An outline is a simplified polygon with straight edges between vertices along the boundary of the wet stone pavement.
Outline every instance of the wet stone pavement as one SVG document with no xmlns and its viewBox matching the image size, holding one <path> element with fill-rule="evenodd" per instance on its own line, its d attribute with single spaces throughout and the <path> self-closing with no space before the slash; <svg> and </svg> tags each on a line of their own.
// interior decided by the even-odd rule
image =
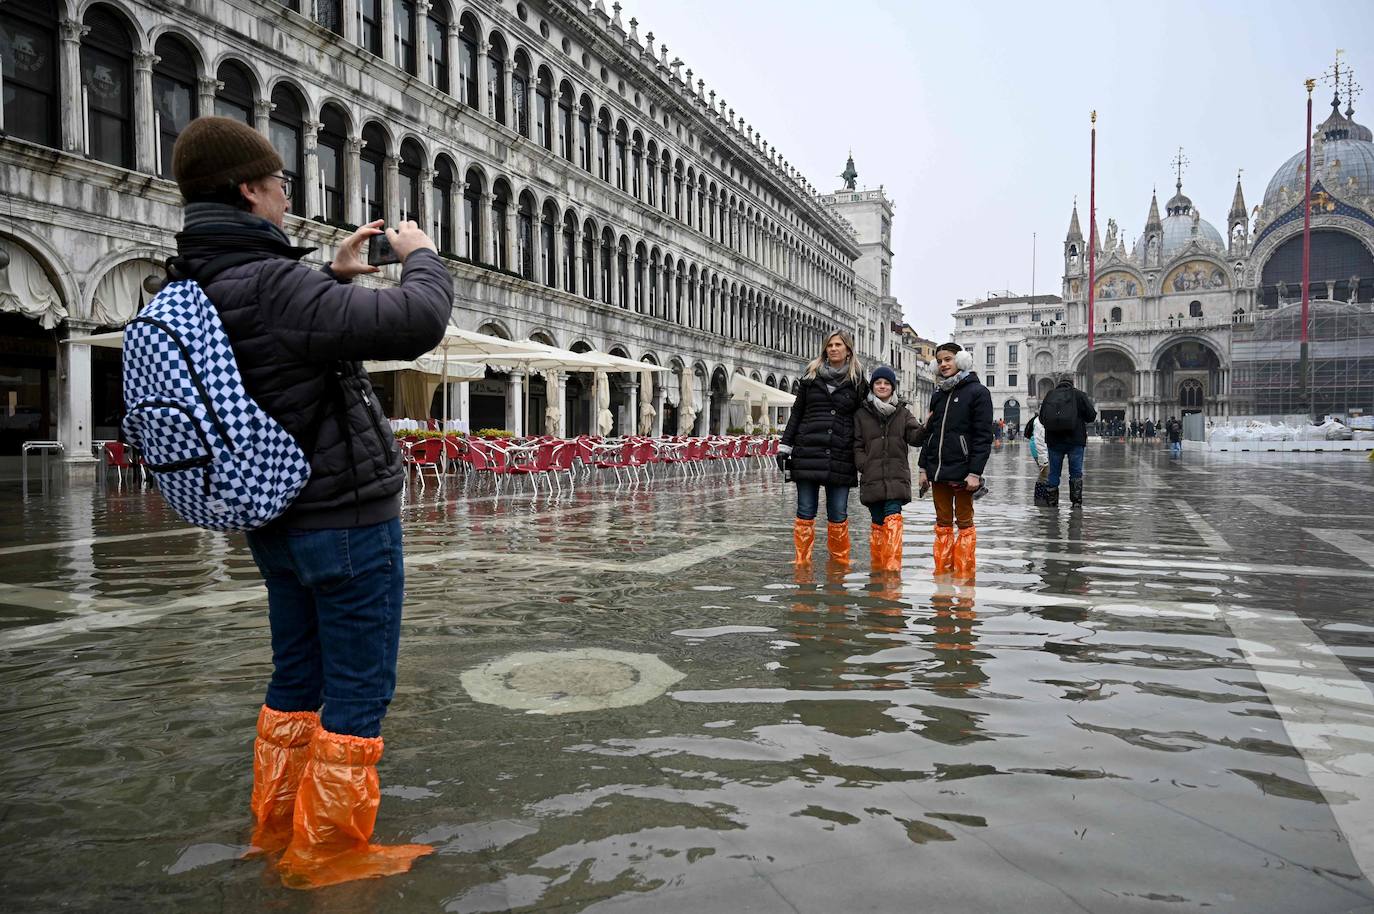
<svg viewBox="0 0 1374 914">
<path fill-rule="evenodd" d="M 583 490 L 557 501 L 409 491 L 405 516 L 408 586 L 398 694 L 386 722 L 378 841 L 424 841 L 438 848 L 408 875 L 308 893 L 287 892 L 264 862 L 236 859 L 247 838 L 253 726 L 270 666 L 264 596 L 241 537 L 186 530 L 152 494 L 81 488 L 23 499 L 14 487 L 0 492 L 0 702 L 2 893 L 6 910 L 258 912 L 757 912 L 1374 911 L 1374 463 L 1348 455 L 1186 455 L 1180 463 L 1156 446 L 1092 444 L 1085 508 L 1048 513 L 1029 507 L 1033 468 L 1018 444 L 999 450 L 988 469 L 993 493 L 979 503 L 980 569 L 975 587 L 932 581 L 929 500 L 907 506 L 906 561 L 901 577 L 869 575 L 867 513 L 853 500 L 854 566 L 796 578 L 790 565 L 792 492 L 770 470 L 630 491 Z"/>
</svg>

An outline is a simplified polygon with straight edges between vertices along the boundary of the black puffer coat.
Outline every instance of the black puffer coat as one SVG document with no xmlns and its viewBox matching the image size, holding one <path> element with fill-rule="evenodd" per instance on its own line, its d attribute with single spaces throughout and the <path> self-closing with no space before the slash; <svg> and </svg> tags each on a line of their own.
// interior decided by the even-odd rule
<svg viewBox="0 0 1374 914">
<path fill-rule="evenodd" d="M 311 477 L 306 487 L 275 524 L 308 529 L 365 526 L 397 517 L 404 472 L 395 439 L 360 362 L 365 359 L 410 360 L 437 346 L 448 324 L 453 298 L 452 278 L 437 255 L 422 249 L 406 258 L 399 287 L 375 289 L 338 281 L 331 273 L 304 265 L 290 257 L 272 256 L 226 269 L 204 287 L 226 329 L 248 394 L 291 433 L 311 458 Z"/>
<path fill-rule="evenodd" d="M 903 402 L 888 416 L 882 416 L 867 398 L 855 418 L 855 458 L 858 471 L 861 475 L 860 501 L 867 506 L 895 500 L 904 504 L 911 501 L 911 472 L 909 447 L 919 447 L 926 440 L 927 431 L 923 423 L 914 417 Z"/>
<path fill-rule="evenodd" d="M 991 454 L 993 438 L 993 407 L 991 395 L 974 371 L 970 373 L 951 390 L 936 390 L 931 401 L 932 417 L 929 424 L 929 433 L 918 464 L 932 482 L 946 482 L 963 481 L 968 474 L 982 475 Z"/>
<path fill-rule="evenodd" d="M 792 480 L 815 482 L 823 485 L 853 487 L 859 483 L 854 458 L 854 417 L 868 391 L 868 384 L 860 379 L 857 386 L 846 378 L 832 393 L 820 379 L 809 378 L 802 381 L 780 444 L 791 447 L 790 465 Z"/>
</svg>

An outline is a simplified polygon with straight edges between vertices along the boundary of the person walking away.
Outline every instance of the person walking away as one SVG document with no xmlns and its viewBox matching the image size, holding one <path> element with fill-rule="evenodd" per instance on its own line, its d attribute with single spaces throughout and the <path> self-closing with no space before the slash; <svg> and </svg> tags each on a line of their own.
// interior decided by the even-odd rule
<svg viewBox="0 0 1374 914">
<path fill-rule="evenodd" d="M 925 440 L 928 431 L 897 395 L 897 375 L 891 367 L 883 365 L 875 369 L 870 379 L 870 391 L 855 417 L 854 455 L 856 467 L 860 475 L 860 500 L 870 511 L 872 523 L 870 538 L 871 569 L 875 572 L 900 571 L 903 539 L 902 506 L 912 500 L 909 448 L 920 446 Z"/>
<path fill-rule="evenodd" d="M 799 566 L 809 565 L 815 537 L 814 524 L 819 508 L 820 488 L 826 489 L 827 549 L 832 563 L 847 565 L 851 554 L 847 512 L 849 491 L 859 483 L 854 460 L 854 416 L 869 391 L 849 334 L 838 330 L 827 337 L 820 354 L 807 365 L 779 446 L 778 465 L 797 485 L 797 504 L 794 531 L 795 563 Z"/>
<path fill-rule="evenodd" d="M 411 221 L 385 232 L 403 265 L 399 286 L 383 290 L 353 285 L 351 279 L 372 271 L 360 253 L 367 239 L 382 232 L 380 220 L 362 226 L 341 243 L 331 263 L 320 271 L 299 262 L 314 249 L 293 247 L 282 229 L 292 188 L 279 155 L 261 134 L 233 118 L 202 116 L 183 129 L 172 151 L 173 174 L 185 202 L 184 223 L 168 273 L 172 279 L 205 277 L 201 285 L 223 324 L 248 394 L 299 443 L 311 463 L 308 482 L 284 513 L 246 536 L 267 588 L 273 671 L 258 718 L 251 807 L 256 821 L 251 844 L 259 852 L 284 852 L 277 865 L 287 886 L 309 888 L 403 872 L 433 848 L 417 844 L 385 847 L 369 843 L 380 801 L 376 766 L 384 750 L 380 726 L 394 692 L 404 586 L 400 499 L 405 470 L 361 360 L 412 360 L 438 345 L 449 322 L 453 282 L 428 236 Z"/>
<path fill-rule="evenodd" d="M 1049 460 L 1043 426 L 1037 415 L 1032 415 L 1025 428 L 1024 435 L 1029 445 L 1029 453 L 1039 472 L 1034 487 L 1033 502 L 1036 507 L 1050 507 L 1047 492 L 1047 484 Z"/>
<path fill-rule="evenodd" d="M 1167 421 L 1165 427 L 1167 439 L 1170 447 L 1171 457 L 1176 458 L 1181 458 L 1182 454 L 1182 435 L 1183 429 L 1182 422 L 1176 418 L 1171 416 Z"/>
<path fill-rule="evenodd" d="M 982 486 L 982 475 L 991 453 L 993 437 L 993 408 L 991 395 L 973 370 L 972 355 L 951 341 L 936 348 L 938 381 L 931 402 L 928 435 L 918 462 L 921 488 L 931 485 L 936 511 L 934 558 L 936 575 L 953 573 L 956 580 L 971 582 L 976 570 L 976 530 L 974 521 L 973 496 Z"/>
<path fill-rule="evenodd" d="M 1039 417 L 1044 427 L 1049 459 L 1049 471 L 1046 490 L 1050 507 L 1058 507 L 1060 486 L 1064 459 L 1069 459 L 1070 499 L 1072 504 L 1081 506 L 1083 490 L 1083 465 L 1087 436 L 1087 426 L 1096 419 L 1096 409 L 1087 396 L 1073 386 L 1071 379 L 1064 378 L 1046 396 L 1040 408 Z"/>
</svg>

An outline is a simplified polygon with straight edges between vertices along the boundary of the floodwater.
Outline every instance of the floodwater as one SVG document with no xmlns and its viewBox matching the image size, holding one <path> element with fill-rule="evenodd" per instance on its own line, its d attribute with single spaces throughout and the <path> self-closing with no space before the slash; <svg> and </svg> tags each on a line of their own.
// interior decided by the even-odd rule
<svg viewBox="0 0 1374 914">
<path fill-rule="evenodd" d="M 1089 450 L 1085 508 L 1031 509 L 1032 465 L 1018 443 L 999 450 L 988 468 L 992 494 L 978 503 L 980 569 L 975 587 L 933 582 L 929 500 L 906 506 L 906 564 L 900 576 L 869 575 L 867 512 L 852 501 L 854 563 L 847 573 L 827 571 L 820 534 L 815 573 L 796 577 L 790 564 L 792 493 L 770 468 L 631 490 L 583 489 L 555 500 L 410 490 L 405 513 L 408 589 L 397 696 L 386 721 L 378 840 L 430 842 L 438 850 L 404 876 L 306 893 L 286 891 L 264 861 L 236 859 L 247 839 L 253 726 L 270 667 L 263 593 L 241 537 L 186 530 L 150 492 L 54 488 L 47 497 L 0 490 L 0 739 L 4 907 L 12 911 L 557 912 L 1145 911 L 1374 912 L 1374 465 L 1361 455 L 1167 456 L 1164 447 L 1095 443 Z"/>
</svg>

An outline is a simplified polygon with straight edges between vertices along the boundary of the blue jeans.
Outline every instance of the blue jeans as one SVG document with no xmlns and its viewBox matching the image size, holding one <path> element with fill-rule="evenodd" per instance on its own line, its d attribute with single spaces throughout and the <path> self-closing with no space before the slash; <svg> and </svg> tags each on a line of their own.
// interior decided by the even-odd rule
<svg viewBox="0 0 1374 914">
<path fill-rule="evenodd" d="M 809 481 L 797 480 L 797 518 L 805 520 L 814 520 L 818 512 L 820 483 Z M 841 523 L 847 521 L 847 507 L 850 487 L 825 485 L 827 518 L 830 523 Z"/>
<path fill-rule="evenodd" d="M 1170 444 L 1171 452 L 1171 456 L 1176 457 L 1182 457 L 1182 441 L 1171 441 Z"/>
<path fill-rule="evenodd" d="M 893 515 L 900 515 L 902 508 L 902 502 L 894 499 L 872 505 L 865 506 L 870 510 L 873 525 L 882 525 L 886 517 Z"/>
<path fill-rule="evenodd" d="M 1063 450 L 1048 446 L 1049 471 L 1047 485 L 1052 488 L 1060 486 L 1063 459 L 1068 456 L 1070 480 L 1083 479 L 1083 467 L 1085 446 L 1080 445 L 1072 445 Z"/>
<path fill-rule="evenodd" d="M 266 706 L 279 711 L 310 711 L 321 709 L 321 725 L 330 732 L 369 738 L 380 736 L 381 722 L 395 689 L 397 656 L 404 589 L 401 526 L 398 518 L 375 525 L 348 529 L 255 531 L 247 534 L 248 544 L 267 585 L 274 671 L 265 697 Z"/>
</svg>

